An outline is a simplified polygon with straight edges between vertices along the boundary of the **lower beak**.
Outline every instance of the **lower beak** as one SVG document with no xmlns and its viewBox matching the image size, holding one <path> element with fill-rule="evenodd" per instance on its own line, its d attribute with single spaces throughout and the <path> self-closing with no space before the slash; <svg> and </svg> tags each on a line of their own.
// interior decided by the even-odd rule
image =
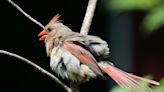
<svg viewBox="0 0 164 92">
<path fill-rule="evenodd" d="M 39 40 L 42 41 L 46 39 L 47 37 L 46 32 L 44 30 L 42 31 L 38 34 L 38 37 L 40 37 Z"/>
</svg>

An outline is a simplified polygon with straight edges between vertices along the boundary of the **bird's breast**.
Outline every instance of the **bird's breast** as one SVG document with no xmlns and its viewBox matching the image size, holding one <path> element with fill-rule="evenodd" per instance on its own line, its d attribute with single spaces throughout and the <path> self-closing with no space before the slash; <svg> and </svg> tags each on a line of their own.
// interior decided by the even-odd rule
<svg viewBox="0 0 164 92">
<path fill-rule="evenodd" d="M 88 78 L 95 77 L 96 77 L 96 75 L 87 65 L 81 64 L 79 60 L 74 56 L 66 50 L 61 47 L 57 48 L 54 48 L 52 51 L 50 58 L 50 66 L 52 70 L 53 71 L 60 76 L 65 79 L 72 80 L 70 81 L 82 82 L 88 80 L 90 79 Z"/>
</svg>

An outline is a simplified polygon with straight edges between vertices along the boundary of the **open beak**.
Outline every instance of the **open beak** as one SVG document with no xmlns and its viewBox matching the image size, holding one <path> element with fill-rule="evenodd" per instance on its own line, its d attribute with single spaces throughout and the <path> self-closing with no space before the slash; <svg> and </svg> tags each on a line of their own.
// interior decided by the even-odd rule
<svg viewBox="0 0 164 92">
<path fill-rule="evenodd" d="M 46 39 L 47 37 L 47 35 L 45 31 L 44 30 L 42 31 L 38 34 L 38 37 L 40 37 L 39 40 L 42 41 Z"/>
</svg>

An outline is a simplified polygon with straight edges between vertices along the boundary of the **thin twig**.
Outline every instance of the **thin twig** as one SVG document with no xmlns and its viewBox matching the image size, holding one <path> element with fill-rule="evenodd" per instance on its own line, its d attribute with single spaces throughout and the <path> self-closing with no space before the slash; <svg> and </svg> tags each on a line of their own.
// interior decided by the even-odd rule
<svg viewBox="0 0 164 92">
<path fill-rule="evenodd" d="M 88 34 L 92 21 L 94 15 L 95 7 L 96 9 L 97 0 L 89 0 L 87 8 L 83 22 L 80 32 L 81 34 L 86 35 Z M 72 82 L 70 84 L 71 89 L 75 92 L 80 92 L 80 91 L 77 84 Z"/>
<path fill-rule="evenodd" d="M 55 82 L 56 82 L 68 92 L 72 92 L 72 91 L 68 86 L 63 83 L 56 77 L 52 74 L 42 68 L 31 61 L 23 57 L 13 53 L 7 51 L 1 50 L 0 49 L 0 54 L 2 54 L 13 57 L 22 61 L 31 66 L 43 74 L 47 75 L 49 77 Z"/>
<path fill-rule="evenodd" d="M 95 7 L 96 9 L 97 0 L 89 0 L 87 8 L 83 22 L 80 32 L 82 34 L 87 35 L 89 31 L 92 21 L 94 15 Z"/>
<path fill-rule="evenodd" d="M 11 0 L 8 0 L 9 4 L 10 3 L 23 14 L 25 15 L 23 16 L 25 16 L 33 22 L 37 24 L 39 26 L 44 29 L 44 26 L 39 22 L 32 17 L 28 14 L 15 3 Z"/>
<path fill-rule="evenodd" d="M 19 59 L 32 66 L 40 72 L 46 75 L 52 79 L 52 80 L 56 82 L 62 87 L 66 90 L 68 91 L 66 92 L 72 92 L 72 90 L 66 85 L 62 82 L 56 77 L 52 74 L 42 68 L 34 63 L 25 58 L 20 56 L 13 53 L 8 52 L 3 50 L 0 50 L 0 54 L 3 54 L 14 57 L 15 58 Z M 10 3 L 16 8 L 23 14 L 25 15 L 23 16 L 25 16 L 33 22 L 37 24 L 39 26 L 44 29 L 44 26 L 39 22 L 32 17 L 28 14 L 15 3 L 11 0 L 8 0 L 9 4 Z"/>
</svg>

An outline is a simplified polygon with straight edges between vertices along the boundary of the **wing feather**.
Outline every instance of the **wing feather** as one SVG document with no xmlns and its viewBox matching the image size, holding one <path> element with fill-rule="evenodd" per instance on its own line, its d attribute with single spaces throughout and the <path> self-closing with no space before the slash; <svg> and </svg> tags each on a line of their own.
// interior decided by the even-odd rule
<svg viewBox="0 0 164 92">
<path fill-rule="evenodd" d="M 107 42 L 96 36 L 88 35 L 82 35 L 78 33 L 72 32 L 72 34 L 71 34 L 65 38 L 65 42 L 66 41 L 76 42 L 83 45 L 92 53 L 94 53 L 95 56 L 105 56 L 109 55 L 110 52 L 108 46 Z"/>
<path fill-rule="evenodd" d="M 102 72 L 99 67 L 96 60 L 91 53 L 86 50 L 80 46 L 75 44 L 71 42 L 63 42 L 62 47 L 68 51 L 78 59 L 79 59 L 80 62 L 87 65 L 96 73 L 102 77 L 104 77 Z"/>
</svg>

